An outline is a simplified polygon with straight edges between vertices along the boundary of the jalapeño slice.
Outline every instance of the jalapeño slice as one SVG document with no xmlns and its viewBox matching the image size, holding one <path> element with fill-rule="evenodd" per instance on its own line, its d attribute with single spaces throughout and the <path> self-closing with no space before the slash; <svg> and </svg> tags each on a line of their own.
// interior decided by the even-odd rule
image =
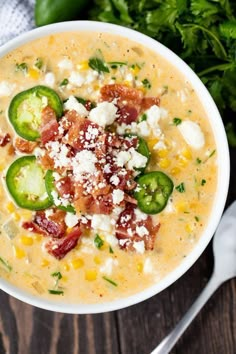
<svg viewBox="0 0 236 354">
<path fill-rule="evenodd" d="M 12 163 L 8 169 L 6 176 L 6 184 L 9 192 L 13 198 L 16 203 L 19 207 L 31 210 L 38 210 L 45 209 L 51 206 L 52 204 L 47 194 L 45 186 L 44 173 L 42 169 L 37 163 L 35 156 L 31 155 L 32 156 L 24 156 L 19 158 Z"/>
<path fill-rule="evenodd" d="M 164 209 L 173 190 L 173 183 L 171 179 L 167 175 L 162 172 L 158 171 L 155 171 L 144 174 L 137 178 L 137 186 L 134 195 L 138 203 L 140 210 L 147 214 L 156 214 L 160 212 Z"/>
<path fill-rule="evenodd" d="M 55 181 L 52 170 L 48 170 L 46 173 L 45 178 L 45 185 L 48 196 L 50 200 L 57 208 L 67 212 L 70 212 L 74 214 L 77 213 L 72 205 L 62 206 L 64 205 L 56 205 L 59 203 L 55 203 L 55 194 L 58 195 L 58 193 L 55 186 Z"/>
<path fill-rule="evenodd" d="M 17 134 L 27 140 L 34 141 L 40 138 L 40 134 L 39 130 L 41 123 L 41 115 L 42 111 L 45 106 L 50 106 L 55 112 L 58 118 L 62 116 L 63 110 L 63 106 L 62 102 L 60 98 L 56 92 L 50 88 L 45 86 L 35 86 L 16 95 L 12 100 L 9 107 L 8 113 L 9 119 L 15 130 Z"/>
</svg>

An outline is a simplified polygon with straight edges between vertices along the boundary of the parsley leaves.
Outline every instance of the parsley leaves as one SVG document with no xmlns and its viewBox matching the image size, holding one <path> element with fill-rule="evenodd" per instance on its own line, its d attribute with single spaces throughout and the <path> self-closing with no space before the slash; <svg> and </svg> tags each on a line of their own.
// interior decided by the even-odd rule
<svg viewBox="0 0 236 354">
<path fill-rule="evenodd" d="M 94 241 L 95 246 L 99 249 L 103 246 L 104 242 L 98 234 L 96 234 Z"/>
<path fill-rule="evenodd" d="M 109 69 L 106 64 L 102 59 L 95 57 L 92 58 L 90 58 L 88 63 L 89 67 L 90 67 L 94 70 L 100 72 L 98 73 L 105 72 L 110 73 Z"/>
<path fill-rule="evenodd" d="M 177 126 L 182 123 L 182 119 L 176 117 L 173 119 L 173 123 L 176 127 Z"/>
<path fill-rule="evenodd" d="M 177 186 L 175 188 L 178 192 L 182 193 L 185 192 L 185 186 L 183 182 L 181 183 Z"/>
</svg>

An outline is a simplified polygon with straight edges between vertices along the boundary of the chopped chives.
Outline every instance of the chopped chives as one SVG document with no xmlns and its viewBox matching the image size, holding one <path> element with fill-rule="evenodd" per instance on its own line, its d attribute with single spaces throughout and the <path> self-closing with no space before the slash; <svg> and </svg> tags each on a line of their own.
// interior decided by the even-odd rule
<svg viewBox="0 0 236 354">
<path fill-rule="evenodd" d="M 13 269 L 12 268 L 7 261 L 5 261 L 1 256 L 0 258 L 0 262 L 6 267 L 9 272 Z"/>
<path fill-rule="evenodd" d="M 105 276 L 102 277 L 102 278 L 114 286 L 116 287 L 119 285 L 117 283 Z"/>
<path fill-rule="evenodd" d="M 109 253 L 112 253 L 113 255 L 114 252 L 111 246 L 109 248 Z"/>
<path fill-rule="evenodd" d="M 60 295 L 64 294 L 64 291 L 60 290 L 48 289 L 48 291 L 50 294 L 59 295 Z"/>
</svg>

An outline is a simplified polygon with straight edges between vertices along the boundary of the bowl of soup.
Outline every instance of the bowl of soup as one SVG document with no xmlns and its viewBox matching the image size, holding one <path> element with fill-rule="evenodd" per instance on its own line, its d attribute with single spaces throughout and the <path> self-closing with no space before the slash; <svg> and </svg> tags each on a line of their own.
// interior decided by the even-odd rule
<svg viewBox="0 0 236 354">
<path fill-rule="evenodd" d="M 210 241 L 223 211 L 229 183 L 229 154 L 226 136 L 220 115 L 209 93 L 194 72 L 168 48 L 148 37 L 135 31 L 110 24 L 82 21 L 49 25 L 21 35 L 0 48 L 0 142 L 1 194 L 0 217 L 1 228 L 0 249 L 0 287 L 9 294 L 25 302 L 45 309 L 68 313 L 95 313 L 119 309 L 142 301 L 160 292 L 179 278 L 197 259 Z"/>
</svg>

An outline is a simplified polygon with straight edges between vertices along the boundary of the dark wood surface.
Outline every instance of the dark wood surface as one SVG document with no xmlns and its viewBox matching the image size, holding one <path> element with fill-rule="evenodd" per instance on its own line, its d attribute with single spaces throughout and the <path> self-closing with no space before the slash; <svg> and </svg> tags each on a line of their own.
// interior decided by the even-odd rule
<svg viewBox="0 0 236 354">
<path fill-rule="evenodd" d="M 0 354 L 102 354 L 148 354 L 181 318 L 203 288 L 211 275 L 213 264 L 212 248 L 210 244 L 197 262 L 184 276 L 163 292 L 140 304 L 121 310 L 104 314 L 90 315 L 67 315 L 41 310 L 25 304 L 0 291 Z M 224 284 L 209 301 L 177 344 L 172 353 L 177 354 L 236 354 L 236 280 L 234 279 Z M 236 150 L 231 150 L 231 178 L 230 191 L 227 204 L 236 199 Z"/>
</svg>

